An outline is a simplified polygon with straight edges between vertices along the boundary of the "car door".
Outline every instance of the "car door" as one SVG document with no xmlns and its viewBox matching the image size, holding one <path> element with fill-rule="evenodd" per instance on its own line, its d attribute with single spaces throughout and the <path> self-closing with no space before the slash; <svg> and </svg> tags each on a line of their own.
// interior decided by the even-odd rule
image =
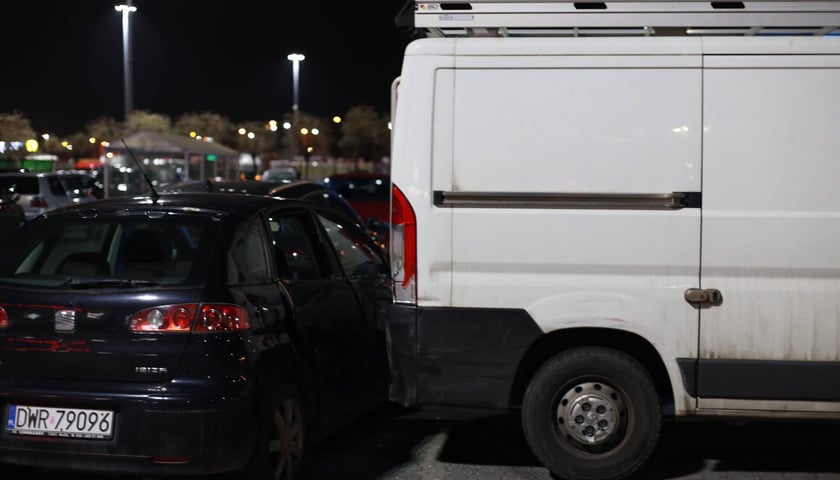
<svg viewBox="0 0 840 480">
<path fill-rule="evenodd" d="M 288 341 L 287 336 L 290 307 L 286 289 L 276 283 L 276 274 L 272 265 L 271 242 L 267 234 L 262 217 L 256 216 L 240 226 L 229 249 L 228 276 L 226 283 L 237 304 L 245 305 L 252 320 L 252 331 L 257 339 L 254 343 L 256 349 L 260 352 L 279 346 L 282 351 L 276 350 L 271 354 L 276 357 L 287 354 Z M 296 367 L 288 362 L 277 366 L 280 371 L 290 370 Z"/>
<path fill-rule="evenodd" d="M 274 243 L 278 274 L 290 293 L 302 352 L 313 367 L 321 394 L 322 418 L 329 423 L 341 421 L 358 413 L 360 401 L 365 392 L 365 321 L 356 294 L 333 260 L 330 245 L 323 240 L 308 209 L 277 209 L 268 215 L 271 236 Z"/>
<path fill-rule="evenodd" d="M 387 357 L 385 334 L 388 319 L 389 305 L 392 300 L 392 293 L 388 263 L 376 246 L 364 232 L 347 218 L 327 211 L 317 211 L 317 218 L 332 246 L 344 276 L 352 288 L 363 313 L 364 327 L 364 348 L 363 353 L 364 368 L 368 373 L 364 379 L 367 394 L 363 408 L 381 403 L 390 380 L 390 372 Z"/>
</svg>

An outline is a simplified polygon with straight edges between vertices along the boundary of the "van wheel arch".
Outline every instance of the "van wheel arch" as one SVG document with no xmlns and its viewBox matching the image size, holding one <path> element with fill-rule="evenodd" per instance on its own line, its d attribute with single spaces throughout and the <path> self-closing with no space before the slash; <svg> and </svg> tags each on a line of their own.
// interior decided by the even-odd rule
<svg viewBox="0 0 840 480">
<path fill-rule="evenodd" d="M 575 328 L 553 331 L 543 336 L 533 343 L 522 357 L 513 382 L 509 405 L 516 410 L 521 406 L 526 389 L 540 367 L 557 354 L 576 347 L 602 347 L 616 350 L 627 355 L 637 361 L 647 369 L 653 380 L 664 416 L 674 415 L 674 401 L 672 385 L 663 361 L 652 344 L 639 335 L 625 331 L 600 328 Z"/>
</svg>

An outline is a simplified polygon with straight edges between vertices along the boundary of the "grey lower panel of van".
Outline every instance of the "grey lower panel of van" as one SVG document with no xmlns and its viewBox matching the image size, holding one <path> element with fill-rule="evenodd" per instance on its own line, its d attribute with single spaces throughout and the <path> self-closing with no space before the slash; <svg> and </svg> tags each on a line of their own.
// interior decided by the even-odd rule
<svg viewBox="0 0 840 480">
<path fill-rule="evenodd" d="M 515 374 L 525 352 L 543 333 L 526 311 L 519 309 L 445 308 L 420 308 L 404 306 L 391 315 L 392 392 L 391 399 L 405 405 L 418 404 L 464 406 L 475 408 L 504 409 L 508 407 Z M 399 344 L 398 340 L 413 339 L 416 343 Z"/>
<path fill-rule="evenodd" d="M 784 361 L 680 358 L 678 360 L 687 392 L 692 396 L 704 398 L 800 401 L 840 401 L 840 387 L 835 380 L 840 376 L 840 362 L 813 361 Z"/>
</svg>

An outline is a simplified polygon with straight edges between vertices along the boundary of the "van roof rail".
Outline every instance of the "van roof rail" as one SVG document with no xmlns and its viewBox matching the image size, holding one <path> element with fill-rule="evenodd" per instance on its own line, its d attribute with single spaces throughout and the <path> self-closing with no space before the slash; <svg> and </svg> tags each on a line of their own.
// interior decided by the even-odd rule
<svg viewBox="0 0 840 480">
<path fill-rule="evenodd" d="M 840 35 L 840 0 L 809 1 L 766 0 L 762 1 L 701 1 L 623 0 L 603 1 L 493 0 L 438 0 L 433 2 L 409 0 L 395 19 L 396 26 L 415 37 L 503 36 L 637 36 L 668 35 L 730 35 L 741 36 L 764 35 Z"/>
</svg>

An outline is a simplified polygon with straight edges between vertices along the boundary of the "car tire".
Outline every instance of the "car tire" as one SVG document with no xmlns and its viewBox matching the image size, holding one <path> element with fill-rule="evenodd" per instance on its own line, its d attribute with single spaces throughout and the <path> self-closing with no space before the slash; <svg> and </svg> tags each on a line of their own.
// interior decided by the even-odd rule
<svg viewBox="0 0 840 480">
<path fill-rule="evenodd" d="M 555 477 L 566 480 L 614 480 L 629 476 L 644 464 L 655 448 L 662 422 L 661 408 L 651 376 L 637 361 L 618 351 L 605 348 L 590 347 L 573 349 L 557 355 L 545 363 L 535 374 L 524 395 L 521 414 L 523 430 L 526 440 L 534 455 Z"/>
<path fill-rule="evenodd" d="M 303 398 L 297 388 L 289 384 L 277 384 L 266 389 L 259 422 L 259 429 L 251 458 L 245 469 L 243 476 L 249 480 L 297 480 L 304 477 L 306 468 L 307 426 L 306 410 Z"/>
</svg>

